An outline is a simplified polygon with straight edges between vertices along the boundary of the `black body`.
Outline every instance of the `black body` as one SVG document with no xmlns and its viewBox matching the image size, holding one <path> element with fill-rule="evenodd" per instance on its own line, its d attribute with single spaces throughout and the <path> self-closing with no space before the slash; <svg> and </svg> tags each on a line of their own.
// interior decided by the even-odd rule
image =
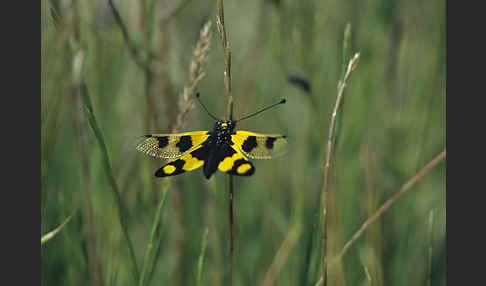
<svg viewBox="0 0 486 286">
<path fill-rule="evenodd" d="M 217 170 L 219 163 L 224 160 L 225 157 L 230 156 L 237 152 L 231 147 L 234 143 L 231 139 L 231 135 L 235 133 L 236 121 L 219 121 L 215 123 L 215 127 L 206 141 L 202 143 L 204 147 L 200 149 L 207 149 L 207 158 L 204 163 L 203 167 L 203 171 L 206 178 L 209 179 L 213 173 Z"/>
</svg>

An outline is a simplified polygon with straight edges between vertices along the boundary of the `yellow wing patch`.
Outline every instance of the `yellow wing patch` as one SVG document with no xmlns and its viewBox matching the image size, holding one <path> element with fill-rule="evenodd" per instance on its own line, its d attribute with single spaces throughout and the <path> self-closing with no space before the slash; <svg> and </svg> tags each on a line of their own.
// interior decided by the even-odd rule
<svg viewBox="0 0 486 286">
<path fill-rule="evenodd" d="M 190 152 L 185 154 L 179 158 L 172 161 L 163 166 L 156 171 L 155 176 L 158 177 L 174 176 L 185 172 L 193 170 L 202 166 L 207 158 L 208 154 L 208 148 L 203 145 L 199 145 Z"/>
<path fill-rule="evenodd" d="M 252 167 L 250 164 L 246 163 L 241 165 L 236 169 L 236 172 L 239 174 L 244 174 L 248 172 Z"/>
<path fill-rule="evenodd" d="M 209 131 L 195 131 L 191 132 L 172 134 L 153 134 L 145 135 L 145 139 L 136 146 L 137 150 L 155 158 L 161 158 L 172 159 L 177 158 L 192 150 L 197 146 L 204 142 L 209 136 Z"/>
<path fill-rule="evenodd" d="M 242 152 L 232 146 L 232 148 L 228 147 L 228 153 L 226 157 L 219 163 L 218 168 L 221 171 L 232 175 L 245 176 L 249 176 L 254 173 L 254 169 L 253 165 L 246 157 Z"/>
<path fill-rule="evenodd" d="M 277 157 L 283 154 L 287 151 L 287 141 L 286 136 L 275 134 L 262 134 L 245 131 L 236 131 L 236 134 L 231 135 L 232 140 L 240 151 L 249 158 L 254 159 L 269 159 Z"/>
<path fill-rule="evenodd" d="M 172 165 L 165 165 L 167 166 L 163 167 L 163 171 L 164 173 L 169 175 L 173 173 L 176 169 L 176 167 Z"/>
</svg>

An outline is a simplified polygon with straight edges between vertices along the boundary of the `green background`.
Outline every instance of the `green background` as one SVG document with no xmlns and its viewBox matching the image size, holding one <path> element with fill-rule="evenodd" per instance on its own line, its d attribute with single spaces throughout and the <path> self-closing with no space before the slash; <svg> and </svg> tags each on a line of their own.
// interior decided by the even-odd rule
<svg viewBox="0 0 486 286">
<path fill-rule="evenodd" d="M 428 162 L 445 149 L 446 57 L 445 1 L 393 0 L 352 1 L 255 1 L 225 0 L 225 23 L 232 52 L 232 87 L 236 119 L 286 97 L 288 103 L 237 124 L 237 129 L 265 133 L 278 133 L 288 135 L 289 145 L 286 155 L 270 160 L 253 160 L 257 172 L 250 178 L 235 178 L 235 248 L 233 285 L 314 285 L 321 275 L 321 216 L 320 201 L 323 182 L 323 167 L 330 120 L 345 62 L 356 52 L 360 53 L 359 62 L 346 87 L 331 170 L 328 218 L 328 254 L 333 258 L 367 218 Z M 83 74 L 95 115 L 105 142 L 112 170 L 126 211 L 121 215 L 132 241 L 139 271 L 142 265 L 156 210 L 166 179 L 154 178 L 153 173 L 166 161 L 153 159 L 134 150 L 140 136 L 152 132 L 167 133 L 179 114 L 178 103 L 188 78 L 191 60 L 202 26 L 210 20 L 212 35 L 203 77 L 196 89 L 212 113 L 223 118 L 227 112 L 224 82 L 224 57 L 216 23 L 217 1 L 114 1 L 132 41 L 143 58 L 149 57 L 154 72 L 151 78 L 136 64 L 106 1 L 42 1 L 41 74 L 41 236 L 53 229 L 72 213 L 72 219 L 56 237 L 41 246 L 41 285 L 136 285 L 128 248 L 121 229 L 117 203 L 105 172 L 103 155 L 86 115 L 79 91 L 74 59 L 82 48 L 85 56 Z M 364 233 L 339 262 L 329 268 L 329 285 L 446 285 L 446 226 L 445 165 L 443 161 L 421 180 Z M 202 285 L 228 285 L 229 257 L 228 176 L 218 171 L 208 182 L 200 169 L 172 178 L 163 211 L 160 247 L 149 285 L 195 285 L 204 233 L 208 228 L 208 238 L 202 271 Z M 213 129 L 213 122 L 199 105 L 188 113 L 185 131 Z M 309 94 L 286 80 L 289 74 L 297 74 L 311 82 L 312 90 Z M 343 48 L 345 28 L 350 25 L 348 48 Z M 96 268 L 98 280 L 93 277 L 93 264 Z M 93 216 L 88 219 L 90 205 Z"/>
</svg>

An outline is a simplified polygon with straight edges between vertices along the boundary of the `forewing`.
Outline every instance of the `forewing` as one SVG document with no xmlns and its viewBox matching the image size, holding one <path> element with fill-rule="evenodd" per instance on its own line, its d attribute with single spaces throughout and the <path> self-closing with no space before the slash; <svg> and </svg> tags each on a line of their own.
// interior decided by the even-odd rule
<svg viewBox="0 0 486 286">
<path fill-rule="evenodd" d="M 184 172 L 193 170 L 202 166 L 207 159 L 208 153 L 208 147 L 204 145 L 199 145 L 189 152 L 179 158 L 172 161 L 166 164 L 157 170 L 155 174 L 156 177 L 161 177 L 172 176 L 184 173 Z"/>
<path fill-rule="evenodd" d="M 284 154 L 287 150 L 287 141 L 286 136 L 282 135 L 274 134 L 262 134 L 245 131 L 236 131 L 236 134 L 232 135 L 232 140 L 240 151 L 244 154 L 249 158 L 254 159 L 269 159 L 277 157 Z"/>
<path fill-rule="evenodd" d="M 173 159 L 181 156 L 203 143 L 209 136 L 209 131 L 195 131 L 193 132 L 171 134 L 153 134 L 145 135 L 145 139 L 136 146 L 137 150 L 155 158 L 160 158 Z"/>
</svg>

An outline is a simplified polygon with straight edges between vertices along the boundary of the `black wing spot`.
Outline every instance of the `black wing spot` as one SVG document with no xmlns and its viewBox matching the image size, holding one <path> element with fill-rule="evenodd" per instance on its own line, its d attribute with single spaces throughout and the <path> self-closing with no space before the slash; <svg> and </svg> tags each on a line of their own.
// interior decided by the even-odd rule
<svg viewBox="0 0 486 286">
<path fill-rule="evenodd" d="M 172 176 L 180 174 L 185 172 L 183 169 L 183 167 L 185 163 L 185 161 L 180 159 L 175 160 L 175 161 L 168 163 L 157 170 L 155 174 L 156 177 L 161 177 Z M 166 165 L 170 165 L 175 167 L 175 169 L 172 173 L 168 174 L 164 171 L 164 167 L 168 166 Z"/>
<path fill-rule="evenodd" d="M 206 146 L 204 146 L 191 152 L 192 157 L 196 158 L 199 160 L 201 160 L 206 161 L 208 157 L 209 153 L 208 151 L 208 147 Z"/>
<path fill-rule="evenodd" d="M 278 139 L 275 137 L 268 137 L 266 140 L 265 145 L 267 149 L 273 149 L 274 145 L 274 142 Z"/>
<path fill-rule="evenodd" d="M 191 136 L 187 135 L 183 136 L 182 136 L 179 141 L 176 145 L 179 149 L 180 152 L 182 153 L 190 149 L 193 145 L 192 141 Z"/>
<path fill-rule="evenodd" d="M 256 137 L 254 136 L 249 136 L 244 142 L 242 145 L 242 149 L 243 151 L 248 153 L 252 150 L 257 147 L 258 143 L 257 145 Z"/>
<path fill-rule="evenodd" d="M 228 170 L 228 174 L 240 176 L 250 176 L 254 174 L 255 170 L 255 169 L 252 163 L 249 161 L 243 159 L 239 159 L 235 161 L 233 167 L 229 172 Z M 250 168 L 243 173 L 238 173 L 238 169 L 241 165 L 245 165 L 243 164 L 248 164 Z"/>
<path fill-rule="evenodd" d="M 169 140 L 167 136 L 163 136 L 161 137 L 156 137 L 158 141 L 158 144 L 159 148 L 164 148 L 169 144 Z"/>
</svg>

